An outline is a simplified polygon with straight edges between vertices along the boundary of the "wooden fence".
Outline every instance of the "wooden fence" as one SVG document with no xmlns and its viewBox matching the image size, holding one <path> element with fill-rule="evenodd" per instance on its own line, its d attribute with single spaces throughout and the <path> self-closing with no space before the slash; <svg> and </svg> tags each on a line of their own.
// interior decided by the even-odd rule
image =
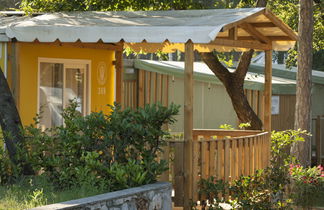
<svg viewBox="0 0 324 210">
<path fill-rule="evenodd" d="M 199 130 L 194 130 L 193 151 L 193 179 L 191 184 L 193 193 L 192 197 L 194 201 L 199 200 L 198 189 L 198 181 L 202 178 L 206 178 L 210 176 L 214 176 L 218 179 L 222 179 L 226 181 L 230 181 L 235 179 L 242 175 L 248 175 L 253 174 L 255 170 L 265 168 L 269 161 L 270 152 L 269 137 L 268 132 L 255 131 Z M 184 153 L 184 143 L 183 138 L 168 140 L 168 146 L 164 149 L 163 158 L 169 159 L 169 171 L 161 177 L 163 181 L 172 181 L 174 189 L 174 202 L 175 206 L 182 206 L 184 197 L 184 169 L 183 167 L 186 156 Z"/>
<path fill-rule="evenodd" d="M 319 115 L 313 118 L 312 119 L 313 134 L 315 149 L 315 160 L 313 160 L 313 163 L 316 165 L 324 164 L 323 161 L 324 151 L 324 147 L 323 143 L 324 139 L 324 115 L 321 116 Z"/>
<path fill-rule="evenodd" d="M 128 80 L 124 80 L 124 86 L 125 90 L 124 97 L 124 106 L 133 108 L 142 107 L 146 104 L 150 104 L 158 102 L 165 106 L 168 106 L 169 76 L 153 72 L 146 71 L 142 70 L 138 70 L 138 79 Z"/>
</svg>

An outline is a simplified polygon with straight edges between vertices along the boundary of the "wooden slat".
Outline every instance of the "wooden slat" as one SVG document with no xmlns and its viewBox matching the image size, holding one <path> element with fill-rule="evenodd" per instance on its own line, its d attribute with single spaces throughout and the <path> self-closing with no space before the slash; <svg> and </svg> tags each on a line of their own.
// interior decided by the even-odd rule
<svg viewBox="0 0 324 210">
<path fill-rule="evenodd" d="M 221 179 L 222 177 L 222 164 L 221 160 L 222 162 L 222 156 L 221 158 L 222 154 L 223 146 L 223 142 L 224 141 L 220 140 L 215 141 L 217 142 L 217 160 L 216 171 L 217 179 Z"/>
<path fill-rule="evenodd" d="M 247 138 L 244 138 L 244 175 L 249 175 L 249 167 L 250 169 L 249 162 L 250 164 L 249 159 L 249 143 Z"/>
<path fill-rule="evenodd" d="M 323 164 L 321 162 L 321 118 L 319 114 L 316 119 L 316 126 L 315 124 L 316 128 L 315 133 L 316 142 L 315 146 L 316 144 L 316 153 L 317 165 Z"/>
<path fill-rule="evenodd" d="M 260 165 L 260 153 L 259 148 L 260 150 L 259 146 L 260 147 L 259 145 L 260 137 L 258 137 L 255 142 L 255 165 L 256 169 L 260 169 L 261 168 Z"/>
<path fill-rule="evenodd" d="M 146 73 L 145 77 L 146 76 L 145 80 L 146 80 L 145 84 L 146 88 L 144 89 L 146 89 L 145 94 L 145 104 L 150 104 L 151 102 L 151 72 L 146 72 Z"/>
<path fill-rule="evenodd" d="M 165 160 L 169 162 L 170 162 L 170 157 L 169 159 L 170 152 L 169 154 L 170 150 L 169 152 L 170 148 L 169 145 L 163 146 L 163 151 L 161 155 L 163 160 Z M 166 171 L 161 174 L 161 175 L 159 180 L 162 181 L 170 182 L 169 181 L 169 170 Z"/>
<path fill-rule="evenodd" d="M 231 179 L 234 180 L 238 177 L 238 173 L 237 171 L 238 167 L 238 163 L 237 156 L 238 158 L 237 143 L 238 141 L 237 140 L 233 140 L 232 142 L 231 153 Z"/>
<path fill-rule="evenodd" d="M 253 174 L 254 172 L 253 161 L 254 163 L 254 154 L 253 145 L 254 147 L 253 142 L 254 138 L 250 138 L 248 139 L 249 143 L 249 165 L 250 167 L 249 174 Z"/>
<path fill-rule="evenodd" d="M 174 174 L 175 184 L 174 188 L 175 192 L 175 198 L 174 200 L 175 206 L 183 206 L 184 192 L 183 190 L 184 186 L 184 175 L 183 177 L 184 170 L 183 165 L 184 159 L 183 146 L 184 146 L 183 142 L 177 142 L 176 144 L 175 142 L 175 147 L 174 166 Z"/>
<path fill-rule="evenodd" d="M 163 76 L 162 74 L 158 74 L 158 87 L 157 89 L 158 93 L 158 97 L 157 101 L 159 101 L 162 105 L 163 90 Z"/>
<path fill-rule="evenodd" d="M 202 141 L 201 146 L 202 144 L 201 149 L 201 170 L 202 178 L 206 179 L 207 178 L 209 177 L 209 153 L 208 146 L 209 142 L 205 141 Z"/>
<path fill-rule="evenodd" d="M 231 164 L 230 157 L 231 159 L 230 154 L 230 140 L 228 139 L 229 140 L 225 140 L 225 146 L 224 151 L 225 155 L 224 160 L 224 173 L 225 181 L 229 181 L 230 172 Z"/>
<path fill-rule="evenodd" d="M 192 181 L 193 180 L 192 173 L 193 175 L 192 168 L 192 163 L 193 157 L 192 153 L 193 129 L 193 73 L 194 51 L 194 44 L 189 40 L 185 45 L 185 59 L 184 82 L 184 131 L 185 149 L 184 156 L 185 154 L 184 161 L 184 174 L 185 178 L 184 189 L 184 208 L 189 210 L 190 206 L 189 201 L 193 198 L 193 193 L 192 188 L 193 190 Z"/>
<path fill-rule="evenodd" d="M 138 106 L 140 107 L 144 107 L 145 100 L 144 95 L 145 97 L 145 91 L 144 93 L 145 89 L 144 90 L 145 86 L 145 74 L 144 70 L 139 70 L 138 73 Z"/>
<path fill-rule="evenodd" d="M 215 141 L 212 137 L 210 140 L 209 151 L 209 175 L 212 176 L 216 176 L 216 139 Z"/>
<path fill-rule="evenodd" d="M 157 96 L 156 92 L 157 88 L 157 73 L 153 72 L 151 73 L 151 77 L 152 91 L 150 92 L 151 96 L 151 103 L 156 103 L 157 101 Z"/>
<path fill-rule="evenodd" d="M 240 176 L 244 174 L 243 167 L 244 169 L 244 146 L 243 148 L 244 142 L 243 142 L 244 140 L 243 139 L 239 139 L 238 144 L 238 176 Z"/>
<path fill-rule="evenodd" d="M 198 193 L 197 193 L 199 189 L 198 188 L 198 182 L 200 177 L 199 176 L 199 153 L 200 155 L 199 151 L 200 149 L 198 139 L 193 139 L 193 174 L 192 182 L 193 190 L 193 199 L 194 201 L 198 201 Z"/>
</svg>

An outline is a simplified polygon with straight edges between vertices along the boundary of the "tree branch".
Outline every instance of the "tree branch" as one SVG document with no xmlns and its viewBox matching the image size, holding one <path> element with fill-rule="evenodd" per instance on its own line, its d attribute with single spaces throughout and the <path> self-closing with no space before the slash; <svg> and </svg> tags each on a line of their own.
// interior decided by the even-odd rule
<svg viewBox="0 0 324 210">
<path fill-rule="evenodd" d="M 252 49 L 248 51 L 243 53 L 240 58 L 240 60 L 235 72 L 234 73 L 237 82 L 238 81 L 242 81 L 244 84 L 244 80 L 248 70 L 249 66 L 251 62 L 252 56 L 254 52 L 254 50 Z"/>
<path fill-rule="evenodd" d="M 228 70 L 227 68 L 222 65 L 217 56 L 215 56 L 212 52 L 209 52 L 205 53 L 200 53 L 202 59 L 213 72 L 223 83 L 226 83 L 232 76 L 232 75 Z"/>
</svg>

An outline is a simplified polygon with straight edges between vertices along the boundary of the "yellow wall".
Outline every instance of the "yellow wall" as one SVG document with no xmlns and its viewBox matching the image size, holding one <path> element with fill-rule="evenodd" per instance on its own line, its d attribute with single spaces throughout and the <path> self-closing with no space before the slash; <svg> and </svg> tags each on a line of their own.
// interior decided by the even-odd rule
<svg viewBox="0 0 324 210">
<path fill-rule="evenodd" d="M 0 42 L 0 66 L 3 71 L 4 71 L 4 65 L 5 51 L 5 44 Z"/>
<path fill-rule="evenodd" d="M 114 57 L 114 51 L 94 49 L 90 49 L 67 47 L 52 46 L 44 44 L 19 43 L 19 58 L 20 80 L 19 112 L 22 119 L 23 124 L 26 125 L 31 123 L 37 112 L 38 74 L 38 57 L 48 58 L 79 59 L 91 60 L 90 74 L 91 82 L 90 81 L 91 89 L 91 111 L 98 111 L 102 110 L 108 112 L 107 104 L 112 104 L 114 100 L 114 68 L 112 64 Z M 97 70 L 98 64 L 103 62 L 106 64 L 107 70 L 107 80 L 105 85 L 99 85 L 97 78 Z M 105 88 L 105 94 L 99 94 L 99 88 Z"/>
</svg>

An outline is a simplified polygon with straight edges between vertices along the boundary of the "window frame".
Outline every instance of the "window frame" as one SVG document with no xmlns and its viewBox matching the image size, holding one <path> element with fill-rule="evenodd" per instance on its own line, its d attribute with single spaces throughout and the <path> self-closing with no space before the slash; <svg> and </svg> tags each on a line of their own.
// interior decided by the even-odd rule
<svg viewBox="0 0 324 210">
<path fill-rule="evenodd" d="M 42 62 L 47 63 L 59 64 L 63 64 L 63 102 L 62 100 L 63 109 L 65 108 L 65 104 L 64 100 L 66 84 L 66 68 L 70 68 L 74 66 L 82 66 L 84 65 L 88 68 L 85 68 L 85 78 L 84 87 L 86 96 L 83 105 L 86 106 L 86 110 L 84 115 L 86 115 L 90 114 L 91 110 L 91 60 L 83 59 L 74 59 L 56 58 L 38 57 L 38 61 L 37 80 L 37 114 L 40 114 L 40 71 L 41 73 L 40 65 Z"/>
</svg>

